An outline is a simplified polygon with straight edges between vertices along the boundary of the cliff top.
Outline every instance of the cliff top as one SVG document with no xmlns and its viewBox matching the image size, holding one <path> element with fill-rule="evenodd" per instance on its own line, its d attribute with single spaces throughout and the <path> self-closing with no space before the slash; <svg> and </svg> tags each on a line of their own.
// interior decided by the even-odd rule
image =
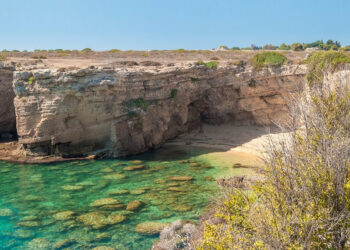
<svg viewBox="0 0 350 250">
<path fill-rule="evenodd" d="M 53 68 L 68 68 L 72 67 L 81 68 L 86 68 L 90 66 L 111 66 L 124 68 L 155 67 L 160 68 L 176 66 L 177 67 L 184 67 L 199 61 L 217 61 L 221 67 L 230 64 L 237 64 L 243 62 L 249 65 L 253 56 L 262 51 L 251 51 L 247 50 L 235 51 L 194 51 L 170 50 L 168 51 L 128 51 L 106 52 L 80 52 L 68 51 L 40 52 L 10 52 L 6 54 L 6 61 L 14 62 L 19 66 L 26 69 Z M 299 63 L 306 57 L 307 52 L 303 51 L 299 52 L 293 51 L 278 51 L 287 57 L 287 59 L 295 63 Z"/>
</svg>

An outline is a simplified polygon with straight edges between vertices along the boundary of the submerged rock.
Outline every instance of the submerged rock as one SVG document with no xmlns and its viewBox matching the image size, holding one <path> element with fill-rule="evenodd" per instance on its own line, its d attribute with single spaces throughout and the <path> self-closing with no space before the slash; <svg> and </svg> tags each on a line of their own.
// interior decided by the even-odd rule
<svg viewBox="0 0 350 250">
<path fill-rule="evenodd" d="M 22 221 L 18 223 L 19 226 L 24 227 L 32 228 L 33 227 L 39 227 L 40 225 L 41 224 L 37 221 Z"/>
<path fill-rule="evenodd" d="M 136 200 L 134 201 L 129 202 L 126 208 L 126 210 L 130 211 L 134 211 L 139 209 L 145 204 L 141 201 Z"/>
<path fill-rule="evenodd" d="M 93 186 L 96 184 L 94 182 L 90 181 L 82 181 L 84 182 L 80 182 L 75 185 L 79 186 Z"/>
<path fill-rule="evenodd" d="M 134 195 L 138 195 L 143 194 L 147 191 L 144 189 L 133 189 L 135 190 L 130 190 L 130 194 Z"/>
<path fill-rule="evenodd" d="M 128 171 L 132 171 L 141 170 L 145 169 L 147 167 L 144 165 L 137 165 L 133 166 L 129 166 L 124 168 L 124 170 Z"/>
<path fill-rule="evenodd" d="M 103 178 L 110 180 L 120 180 L 126 178 L 126 177 L 125 175 L 116 173 L 117 174 L 112 174 L 104 176 Z"/>
<path fill-rule="evenodd" d="M 77 217 L 77 220 L 81 222 L 86 226 L 90 226 L 95 229 L 99 229 L 104 227 L 108 225 L 108 222 L 105 215 L 103 213 L 97 212 L 89 212 L 91 213 L 84 214 Z"/>
<path fill-rule="evenodd" d="M 67 220 L 71 219 L 74 215 L 75 213 L 72 211 L 63 211 L 65 212 L 60 212 L 53 215 L 53 217 L 57 220 Z"/>
<path fill-rule="evenodd" d="M 100 229 L 108 225 L 112 225 L 117 224 L 122 222 L 127 219 L 124 215 L 118 214 L 113 214 L 107 217 L 102 213 L 98 212 L 91 212 L 86 214 L 85 214 L 78 217 L 77 219 L 85 225 L 90 226 L 95 229 Z"/>
<path fill-rule="evenodd" d="M 33 215 L 28 215 L 30 216 L 25 216 L 20 219 L 20 221 L 33 221 L 38 220 L 38 217 Z"/>
<path fill-rule="evenodd" d="M 75 240 L 69 239 L 66 239 L 59 241 L 53 245 L 53 249 L 60 249 L 69 247 L 77 242 L 73 241 Z"/>
<path fill-rule="evenodd" d="M 188 181 L 193 179 L 193 177 L 189 176 L 172 176 L 174 177 L 169 177 L 170 180 L 177 181 Z"/>
<path fill-rule="evenodd" d="M 121 195 L 128 194 L 129 192 L 129 190 L 123 189 L 119 190 L 119 189 L 117 190 L 112 190 L 108 191 L 108 194 L 111 195 Z"/>
<path fill-rule="evenodd" d="M 187 191 L 180 187 L 170 187 L 169 186 L 168 191 L 181 192 L 185 192 Z"/>
<path fill-rule="evenodd" d="M 104 241 L 110 239 L 111 237 L 108 233 L 104 232 L 105 233 L 98 234 L 94 240 L 95 241 Z"/>
<path fill-rule="evenodd" d="M 90 204 L 90 206 L 95 207 L 97 207 L 107 205 L 114 205 L 119 204 L 121 203 L 117 200 L 113 198 L 105 198 L 97 200 L 96 200 Z"/>
<path fill-rule="evenodd" d="M 73 185 L 65 185 L 61 187 L 63 190 L 68 191 L 78 191 L 83 189 L 84 187 L 85 186 Z"/>
<path fill-rule="evenodd" d="M 32 250 L 43 249 L 50 249 L 50 242 L 44 238 L 36 238 L 29 242 L 27 246 L 28 246 L 28 249 L 34 249 Z"/>
<path fill-rule="evenodd" d="M 13 215 L 13 211 L 11 209 L 7 208 L 2 208 L 4 209 L 0 209 L 0 217 L 4 217 L 11 216 Z"/>
<path fill-rule="evenodd" d="M 112 168 L 108 167 L 107 167 L 103 169 L 102 170 L 101 172 L 109 173 L 114 171 Z"/>
<path fill-rule="evenodd" d="M 24 229 L 19 229 L 15 231 L 14 234 L 15 237 L 23 239 L 33 238 L 35 235 L 36 234 L 32 231 Z"/>
<path fill-rule="evenodd" d="M 120 203 L 120 204 L 105 205 L 101 207 L 102 209 L 109 210 L 120 210 L 125 208 L 125 205 Z"/>
<path fill-rule="evenodd" d="M 150 235 L 154 235 L 158 234 L 169 224 L 167 223 L 156 222 L 148 221 L 149 222 L 144 222 L 137 225 L 135 229 L 135 231 L 141 234 Z"/>
<path fill-rule="evenodd" d="M 93 250 L 115 250 L 115 248 L 104 246 L 99 246 L 92 249 Z"/>
<path fill-rule="evenodd" d="M 108 224 L 112 225 L 120 223 L 126 220 L 126 216 L 119 214 L 111 214 L 113 215 L 109 215 L 107 219 Z"/>
<path fill-rule="evenodd" d="M 132 160 L 134 161 L 130 161 L 130 163 L 135 164 L 142 164 L 142 161 L 140 160 Z"/>
<path fill-rule="evenodd" d="M 25 199 L 23 200 L 28 201 L 43 201 L 44 199 L 42 197 L 34 195 L 29 195 L 23 198 Z"/>
<path fill-rule="evenodd" d="M 184 212 L 192 210 L 193 209 L 189 206 L 180 204 L 181 205 L 177 205 L 173 207 L 172 208 L 173 211 Z"/>
<path fill-rule="evenodd" d="M 162 184 L 166 182 L 164 179 L 157 179 L 153 182 L 156 184 Z"/>
</svg>

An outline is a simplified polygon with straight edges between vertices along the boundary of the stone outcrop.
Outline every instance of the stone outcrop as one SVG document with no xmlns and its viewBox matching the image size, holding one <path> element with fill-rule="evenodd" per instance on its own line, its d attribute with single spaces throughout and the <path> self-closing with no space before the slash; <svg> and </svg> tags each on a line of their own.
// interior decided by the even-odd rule
<svg viewBox="0 0 350 250">
<path fill-rule="evenodd" d="M 293 97 L 303 89 L 306 67 L 304 65 L 287 65 L 277 68 L 265 68 L 259 72 L 251 67 L 237 66 L 220 67 L 216 69 L 210 69 L 203 66 L 193 66 L 182 68 L 139 68 L 125 69 L 106 67 L 79 69 L 67 71 L 57 69 L 44 69 L 14 72 L 13 86 L 16 96 L 14 102 L 15 103 L 19 141 L 28 155 L 58 155 L 70 157 L 88 154 L 96 154 L 102 157 L 116 157 L 139 153 L 160 146 L 166 141 L 190 130 L 200 127 L 202 122 L 213 124 L 227 122 L 266 125 L 286 119 L 286 100 Z"/>
<path fill-rule="evenodd" d="M 16 121 L 15 110 L 13 100 L 15 96 L 14 92 L 12 87 L 13 73 L 15 69 L 13 65 L 5 65 L 1 63 L 0 66 L 0 137 L 10 137 L 16 134 Z"/>
</svg>

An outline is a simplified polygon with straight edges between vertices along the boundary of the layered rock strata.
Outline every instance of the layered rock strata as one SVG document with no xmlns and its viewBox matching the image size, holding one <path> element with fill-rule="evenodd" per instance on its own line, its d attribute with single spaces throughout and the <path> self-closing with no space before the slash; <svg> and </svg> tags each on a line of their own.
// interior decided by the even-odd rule
<svg viewBox="0 0 350 250">
<path fill-rule="evenodd" d="M 92 154 L 108 157 L 116 157 L 139 153 L 161 145 L 166 141 L 182 133 L 200 127 L 202 122 L 213 124 L 228 122 L 265 125 L 286 120 L 286 100 L 292 98 L 303 89 L 306 67 L 298 65 L 288 65 L 277 68 L 265 68 L 259 71 L 241 65 L 210 69 L 203 66 L 193 66 L 185 68 L 142 69 L 138 68 L 122 69 L 104 67 L 80 69 L 69 71 L 50 69 L 14 72 L 13 86 L 16 96 L 14 102 L 15 103 L 19 141 L 28 155 L 49 155 L 74 156 Z"/>
<path fill-rule="evenodd" d="M 15 96 L 12 86 L 13 74 L 15 67 L 11 65 L 5 65 L 1 63 L 0 66 L 0 138 L 8 138 L 14 136 L 16 133 L 16 121 L 15 110 L 13 100 Z"/>
</svg>

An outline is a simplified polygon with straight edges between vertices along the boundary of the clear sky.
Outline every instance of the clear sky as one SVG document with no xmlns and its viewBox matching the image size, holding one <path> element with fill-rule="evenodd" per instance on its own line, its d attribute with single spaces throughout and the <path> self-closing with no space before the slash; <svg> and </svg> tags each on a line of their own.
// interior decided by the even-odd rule
<svg viewBox="0 0 350 250">
<path fill-rule="evenodd" d="M 297 41 L 310 42 L 321 39 L 326 40 L 330 38 L 339 41 L 344 45 L 350 45 L 350 0 L 203 0 L 0 0 L 0 49 L 18 49 L 22 50 L 45 49 L 80 49 L 88 47 L 97 50 L 103 50 L 115 48 L 124 50 L 131 49 L 137 50 L 154 49 L 211 49 L 220 45 L 237 46 L 263 45 L 269 43 L 280 45 L 281 42 L 292 43 Z"/>
</svg>

